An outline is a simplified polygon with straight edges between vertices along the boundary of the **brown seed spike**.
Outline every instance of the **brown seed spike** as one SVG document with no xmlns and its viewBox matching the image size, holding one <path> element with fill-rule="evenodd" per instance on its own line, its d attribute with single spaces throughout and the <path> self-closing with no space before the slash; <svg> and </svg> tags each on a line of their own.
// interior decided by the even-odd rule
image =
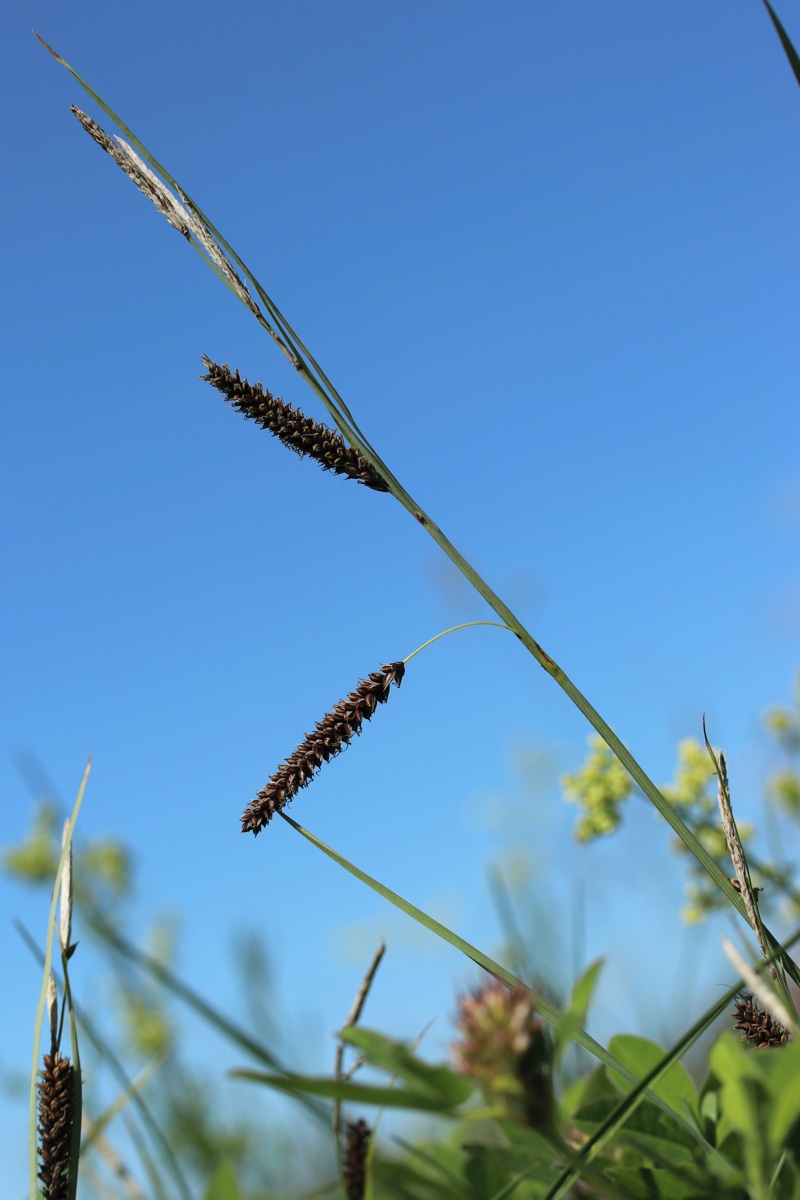
<svg viewBox="0 0 800 1200">
<path fill-rule="evenodd" d="M 362 1200 L 365 1194 L 366 1172 L 366 1162 L 371 1132 L 366 1122 L 362 1119 L 348 1126 L 347 1137 L 343 1161 L 343 1171 L 346 1200 Z"/>
<path fill-rule="evenodd" d="M 202 360 L 208 372 L 200 377 L 212 384 L 236 410 L 270 432 L 301 457 L 307 454 L 321 464 L 323 468 L 348 477 L 374 490 L 388 492 L 388 486 L 363 455 L 356 448 L 348 446 L 341 435 L 309 417 L 280 398 L 276 398 L 259 383 L 254 385 L 242 379 L 237 371 L 231 372 L 227 365 L 221 366 L 204 356 Z"/>
<path fill-rule="evenodd" d="M 39 1072 L 38 1091 L 38 1150 L 40 1166 L 38 1176 L 42 1184 L 42 1200 L 66 1200 L 68 1194 L 71 1138 L 73 1118 L 73 1068 L 68 1058 L 57 1053 L 44 1055 L 43 1070 Z"/>
<path fill-rule="evenodd" d="M 756 1006 L 753 996 L 742 992 L 736 1002 L 734 1016 L 734 1027 L 742 1031 L 742 1040 L 761 1048 L 776 1048 L 786 1044 L 789 1038 L 789 1032 L 767 1012 Z"/>
<path fill-rule="evenodd" d="M 380 671 L 372 673 L 318 722 L 313 733 L 309 734 L 290 757 L 279 768 L 244 811 L 242 818 L 242 832 L 252 832 L 255 836 L 268 824 L 275 812 L 279 812 L 298 792 L 309 783 L 322 764 L 339 754 L 355 735 L 360 734 L 363 720 L 370 720 L 378 705 L 387 701 L 391 684 L 400 685 L 405 672 L 405 664 L 401 661 L 383 665 Z"/>
</svg>

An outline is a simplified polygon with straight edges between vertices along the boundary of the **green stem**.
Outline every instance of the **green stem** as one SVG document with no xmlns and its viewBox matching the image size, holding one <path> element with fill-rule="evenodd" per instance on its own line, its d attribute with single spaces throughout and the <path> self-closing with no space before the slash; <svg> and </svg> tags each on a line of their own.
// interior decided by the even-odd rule
<svg viewBox="0 0 800 1200">
<path fill-rule="evenodd" d="M 212 233 L 250 280 L 286 343 L 280 347 L 296 357 L 295 368 L 325 406 L 342 434 L 357 448 L 379 473 L 395 497 L 422 526 L 540 665 L 553 679 L 582 713 L 626 769 L 634 781 L 680 838 L 728 900 L 746 920 L 747 915 L 742 898 L 694 834 L 681 819 L 624 744 L 557 663 L 547 654 L 518 619 L 402 486 L 363 435 L 344 401 L 327 376 L 253 274 L 219 231 L 166 170 L 149 152 L 117 115 L 68 63 L 40 38 L 44 46 L 76 79 L 87 92 L 115 122 L 155 171 L 174 188 L 180 190 Z M 800 986 L 800 971 L 788 955 L 783 955 L 781 964 L 795 982 Z M 774 948 L 780 944 L 765 930 L 769 945 Z"/>
<path fill-rule="evenodd" d="M 508 630 L 508 626 L 496 622 L 486 621 L 472 621 L 455 626 L 439 633 L 425 642 L 402 661 L 406 664 L 416 655 L 438 640 L 454 632 L 464 629 L 476 626 L 490 626 Z"/>
</svg>

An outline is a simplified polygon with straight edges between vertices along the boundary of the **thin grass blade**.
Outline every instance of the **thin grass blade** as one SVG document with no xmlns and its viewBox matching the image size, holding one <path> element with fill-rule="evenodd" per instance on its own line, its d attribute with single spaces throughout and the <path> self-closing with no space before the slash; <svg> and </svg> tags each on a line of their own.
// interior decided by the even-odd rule
<svg viewBox="0 0 800 1200">
<path fill-rule="evenodd" d="M 292 1074 L 269 1048 L 216 1008 L 162 963 L 130 943 L 95 911 L 91 917 L 93 929 L 118 953 L 154 978 L 213 1027 L 224 1037 L 267 1067 L 286 1075 Z M 328 1123 L 328 1112 L 308 1098 L 304 1103 L 310 1112 L 321 1121 Z"/>
<path fill-rule="evenodd" d="M 765 6 L 783 47 L 785 53 L 794 74 L 796 80 L 800 85 L 800 58 L 783 26 L 774 10 L 768 0 L 764 0 Z"/>
<path fill-rule="evenodd" d="M 179 1164 L 158 1123 L 141 1095 L 134 1091 L 131 1096 L 133 1105 L 145 1129 L 162 1153 L 183 1200 L 193 1200 L 191 1189 L 183 1175 Z M 130 1090 L 131 1081 L 120 1061 L 96 1029 L 88 1013 L 75 1003 L 74 1011 L 84 1033 L 102 1061 L 106 1062 L 123 1090 Z M 29 931 L 19 921 L 14 921 L 15 926 L 31 952 L 40 963 L 44 963 L 44 955 Z"/>
<path fill-rule="evenodd" d="M 36 1012 L 32 1068 L 30 1083 L 29 1114 L 30 1196 L 30 1200 L 38 1200 L 39 1193 L 38 1170 L 37 1105 L 37 1082 L 47 991 L 51 969 L 56 913 L 59 904 L 60 882 L 70 848 L 75 825 L 83 800 L 91 767 L 91 756 L 87 763 L 75 803 L 65 833 L 53 888 L 49 914 L 45 949 L 42 986 Z"/>
<path fill-rule="evenodd" d="M 537 1013 L 559 1029 L 566 1015 L 554 1005 L 480 950 L 357 867 L 281 811 L 280 817 L 313 845 L 376 893 L 510 987 L 523 987 L 535 1003 Z M 605 1065 L 635 1086 L 641 1082 L 626 1067 L 582 1029 L 571 1031 L 572 1039 Z M 696 1127 L 673 1109 L 654 1093 L 647 1091 L 646 1096 L 668 1115 L 708 1151 L 714 1153 L 713 1149 Z"/>
<path fill-rule="evenodd" d="M 68 1187 L 68 1200 L 76 1200 L 81 1144 L 82 1106 L 82 1074 L 76 1016 L 69 979 L 66 953 L 62 951 L 62 969 L 64 973 L 64 990 L 70 1030 L 70 1045 L 73 1068 L 73 1123 L 71 1133 L 70 1160 L 70 1173 Z"/>
<path fill-rule="evenodd" d="M 155 1056 L 148 1062 L 139 1074 L 124 1087 L 118 1095 L 99 1117 L 94 1120 L 90 1131 L 83 1139 L 81 1146 L 81 1153 L 86 1154 L 91 1148 L 93 1144 L 104 1132 L 111 1123 L 136 1096 L 140 1094 L 149 1081 L 165 1063 L 167 1055 L 163 1053 Z"/>
<path fill-rule="evenodd" d="M 244 262 L 189 196 L 117 115 L 70 65 L 37 34 L 37 38 L 53 57 L 72 74 L 76 80 L 127 136 L 150 165 L 173 187 L 180 190 L 210 230 L 250 280 L 298 361 L 296 365 L 299 373 L 326 407 L 340 432 L 361 452 L 387 484 L 392 494 L 421 525 L 536 660 L 561 688 L 607 744 L 640 788 L 733 906 L 746 918 L 743 900 L 693 832 L 688 827 L 616 734 L 561 668 L 543 649 L 515 615 L 456 548 L 444 533 L 405 489 L 360 431 L 342 398 Z M 800 968 L 788 958 L 782 965 L 800 987 Z M 770 946 L 778 944 L 766 929 Z"/>
</svg>

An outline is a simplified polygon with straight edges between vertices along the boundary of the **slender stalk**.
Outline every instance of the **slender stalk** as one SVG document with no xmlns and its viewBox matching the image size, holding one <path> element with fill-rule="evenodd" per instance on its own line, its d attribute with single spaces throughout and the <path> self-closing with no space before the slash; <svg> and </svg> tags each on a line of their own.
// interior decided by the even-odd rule
<svg viewBox="0 0 800 1200">
<path fill-rule="evenodd" d="M 566 1017 L 564 1012 L 497 962 L 438 921 L 369 875 L 284 813 L 280 811 L 279 816 L 306 840 L 383 898 L 469 958 L 483 969 L 511 988 L 522 987 L 531 998 L 539 1015 L 558 1029 Z M 641 1081 L 598 1042 L 582 1029 L 570 1030 L 570 1038 L 591 1054 L 608 1068 L 621 1076 L 635 1086 Z M 686 1120 L 656 1093 L 647 1090 L 646 1095 L 710 1154 L 718 1154 L 696 1127 Z"/>
<path fill-rule="evenodd" d="M 559 665 L 540 645 L 509 608 L 457 549 L 443 531 L 402 486 L 364 436 L 343 399 L 297 334 L 241 258 L 190 197 L 111 109 L 68 63 L 40 38 L 45 47 L 74 77 L 118 126 L 152 168 L 177 190 L 207 228 L 251 282 L 276 328 L 261 319 L 300 375 L 328 410 L 340 431 L 364 456 L 387 483 L 392 494 L 427 532 L 540 665 L 582 713 L 626 769 L 634 781 L 672 828 L 733 906 L 746 918 L 744 901 L 693 833 L 681 819 L 625 745 Z M 785 955 L 780 962 L 799 986 L 800 969 Z M 779 943 L 765 930 L 769 946 L 774 948 Z"/>
<path fill-rule="evenodd" d="M 426 641 L 404 659 L 402 660 L 406 664 L 416 655 L 441 638 L 460 630 L 477 626 L 490 626 L 508 630 L 508 626 L 496 622 L 486 621 L 472 621 L 466 623 L 460 624 L 443 631 Z"/>
<path fill-rule="evenodd" d="M 382 940 L 364 977 L 349 1012 L 343 1028 L 352 1028 L 358 1022 L 374 978 L 386 949 L 386 943 Z M 340 1162 L 341 1101 L 337 1098 L 332 1105 L 332 1127 L 338 1162 Z M 334 1080 L 340 1080 L 343 1076 L 344 1043 L 340 1035 L 337 1041 L 334 1068 Z"/>
<path fill-rule="evenodd" d="M 39 1200 L 37 1133 L 37 1082 L 41 1036 L 50 979 L 54 936 L 56 925 L 56 913 L 60 898 L 60 885 L 66 861 L 69 854 L 74 828 L 83 800 L 91 766 L 91 756 L 87 763 L 75 803 L 65 832 L 52 895 L 48 921 L 43 974 L 43 981 L 36 1013 L 29 1104 L 29 1138 L 30 1200 Z"/>
</svg>

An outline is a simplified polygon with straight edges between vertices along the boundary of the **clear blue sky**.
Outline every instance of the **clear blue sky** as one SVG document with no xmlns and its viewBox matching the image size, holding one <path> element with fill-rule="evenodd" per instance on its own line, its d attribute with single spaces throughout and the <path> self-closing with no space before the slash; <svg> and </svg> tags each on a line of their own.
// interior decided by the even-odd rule
<svg viewBox="0 0 800 1200">
<path fill-rule="evenodd" d="M 759 2 L 462 3 L 108 4 L 13 3 L 4 9 L 4 274 L 2 780 L 4 843 L 26 833 L 33 797 L 14 764 L 20 749 L 33 750 L 64 797 L 73 797 L 89 750 L 95 757 L 80 834 L 123 836 L 137 859 L 136 931 L 165 909 L 183 916 L 180 970 L 216 1002 L 236 1008 L 228 945 L 240 925 L 262 929 L 273 957 L 283 1014 L 296 1028 L 305 1067 L 322 1068 L 377 938 L 390 942 L 366 1021 L 410 1038 L 439 1013 L 429 1050 L 444 1054 L 456 990 L 474 979 L 466 962 L 416 929 L 277 822 L 255 841 L 238 834 L 240 810 L 315 721 L 362 676 L 456 622 L 488 616 L 416 523 L 390 499 L 322 473 L 237 417 L 199 377 L 204 352 L 324 418 L 265 334 L 73 120 L 70 102 L 110 124 L 30 34 L 32 25 L 84 75 L 219 225 L 311 347 L 392 469 L 592 700 L 657 781 L 671 777 L 676 739 L 698 733 L 703 710 L 727 756 L 741 813 L 754 812 L 769 753 L 758 723 L 765 704 L 787 698 L 800 653 L 798 345 L 800 94 Z M 380 879 L 490 951 L 501 938 L 485 884 L 486 863 L 523 853 L 532 865 L 532 934 L 570 976 L 572 902 L 586 903 L 586 957 L 610 956 L 592 1030 L 601 1038 L 628 1027 L 661 1036 L 683 942 L 680 873 L 670 860 L 668 829 L 642 808 L 613 843 L 579 850 L 556 777 L 582 760 L 588 728 L 564 696 L 508 634 L 479 628 L 444 639 L 411 663 L 403 685 L 360 740 L 291 805 L 291 815 Z M 0 1065 L 26 1072 L 39 974 L 10 924 L 14 914 L 44 934 L 45 902 L 0 880 L 4 1020 Z M 731 975 L 709 930 L 682 1025 L 688 1025 Z M 13 1105 L 3 1123 L 4 1160 L 24 1174 L 25 1106 Z M 783 0 L 780 15 L 800 39 L 798 0 Z M 88 953 L 74 983 L 89 990 L 96 967 Z"/>
</svg>

